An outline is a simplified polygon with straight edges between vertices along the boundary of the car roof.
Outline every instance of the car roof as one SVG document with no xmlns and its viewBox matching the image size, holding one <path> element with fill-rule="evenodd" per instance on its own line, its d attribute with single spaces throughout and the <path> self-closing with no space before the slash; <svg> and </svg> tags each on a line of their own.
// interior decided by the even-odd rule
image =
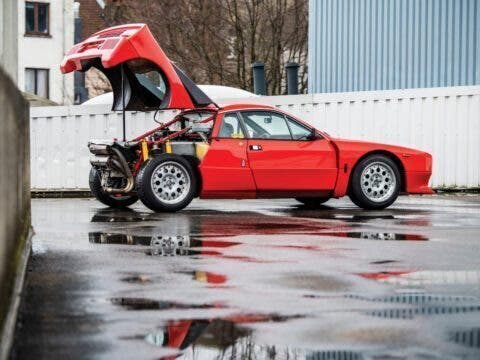
<svg viewBox="0 0 480 360">
<path fill-rule="evenodd" d="M 247 109 L 268 110 L 277 109 L 273 106 L 263 104 L 247 103 L 232 102 L 228 102 L 226 103 L 222 103 L 218 104 L 220 108 L 220 111 L 228 111 L 243 110 Z"/>
<path fill-rule="evenodd" d="M 237 88 L 225 86 L 217 85 L 198 85 L 199 88 L 210 98 L 215 101 L 219 101 L 222 103 L 229 103 L 251 101 L 251 98 L 258 98 L 259 96 L 250 92 Z M 86 105 L 107 104 L 111 106 L 113 102 L 113 92 L 108 92 L 103 94 L 96 96 L 82 103 L 81 105 Z M 227 100 L 221 100 L 223 99 L 229 99 Z"/>
</svg>

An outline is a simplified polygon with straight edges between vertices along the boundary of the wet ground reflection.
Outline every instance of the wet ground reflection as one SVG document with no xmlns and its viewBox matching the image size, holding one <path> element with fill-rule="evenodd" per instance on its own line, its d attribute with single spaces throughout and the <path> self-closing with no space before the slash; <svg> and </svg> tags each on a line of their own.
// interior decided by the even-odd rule
<svg viewBox="0 0 480 360">
<path fill-rule="evenodd" d="M 379 310 L 375 311 L 367 312 L 368 315 L 385 318 L 394 319 L 412 319 L 417 316 L 422 316 L 441 315 L 452 314 L 469 313 L 473 312 L 476 313 L 480 312 L 480 306 L 455 306 L 433 306 L 423 307 L 411 309 L 395 309 Z"/>
<path fill-rule="evenodd" d="M 309 223 L 299 219 L 311 211 L 300 208 L 292 211 L 298 217 L 277 219 L 265 215 L 240 212 L 233 217 L 210 211 L 208 216 L 192 216 L 183 214 L 160 218 L 156 215 L 137 214 L 130 212 L 122 219 L 134 222 L 148 221 L 149 225 L 136 226 L 127 232 L 89 232 L 89 241 L 93 244 L 129 245 L 147 247 L 146 255 L 165 257 L 184 256 L 197 259 L 207 256 L 226 259 L 254 260 L 250 257 L 229 255 L 227 251 L 237 247 L 244 248 L 249 246 L 246 236 L 259 236 L 286 235 L 316 236 L 320 239 L 338 239 L 345 238 L 371 240 L 424 242 L 430 239 L 426 236 L 409 232 L 362 230 L 360 225 L 379 221 L 407 225 L 427 226 L 429 220 L 405 219 L 403 214 L 396 216 L 388 214 L 356 215 L 346 213 L 330 214 Z M 371 352 L 331 349 L 324 351 L 315 351 L 307 348 L 264 346 L 256 343 L 248 323 L 257 322 L 287 321 L 296 317 L 264 314 L 250 315 L 241 313 L 237 317 L 187 320 L 169 320 L 164 327 L 151 332 L 126 338 L 139 340 L 172 352 L 163 359 L 184 358 L 223 358 L 248 359 L 255 358 L 282 359 L 286 356 L 290 359 L 361 359 L 370 357 Z M 360 313 L 372 318 L 413 321 L 418 318 L 480 313 L 480 305 L 476 297 L 419 293 L 412 293 L 376 296 L 346 293 L 343 298 L 359 303 L 386 304 L 376 308 L 368 305 L 369 310 L 356 310 Z M 229 304 L 222 302 L 202 304 L 153 300 L 148 298 L 123 297 L 110 299 L 113 304 L 130 311 L 184 311 L 229 309 Z M 287 288 L 309 290 L 340 294 L 349 290 L 351 284 L 347 281 L 325 275 L 309 275 L 290 272 L 278 280 Z M 224 286 L 229 280 L 227 275 L 216 272 L 195 270 L 176 272 L 189 275 L 192 280 L 212 286 Z M 359 273 L 362 278 L 380 281 L 414 273 L 412 270 L 389 270 Z M 294 253 L 301 250 L 312 252 L 324 251 L 320 242 L 300 244 L 295 243 L 271 244 L 272 248 L 284 249 Z M 144 276 L 131 276 L 121 280 L 126 282 L 145 285 L 157 281 Z M 116 222 L 115 215 L 95 214 L 91 222 Z M 368 262 L 372 265 L 396 266 L 397 260 L 386 259 Z M 326 295 L 302 295 L 306 299 L 324 301 Z M 459 334 L 451 338 L 464 339 Z M 434 358 L 433 352 L 428 355 Z M 405 306 L 399 308 L 395 304 Z"/>
<path fill-rule="evenodd" d="M 377 232 L 370 232 L 367 231 L 363 232 L 326 232 L 321 234 L 325 236 L 343 237 L 352 238 L 356 238 L 368 240 L 398 240 L 421 241 L 426 241 L 429 239 L 425 236 L 414 234 L 389 233 Z"/>
<path fill-rule="evenodd" d="M 215 318 L 210 320 L 202 319 L 170 320 L 163 326 L 154 331 L 123 338 L 127 340 L 140 340 L 150 344 L 170 351 L 171 355 L 161 357 L 161 359 L 172 359 L 176 358 L 219 359 L 225 358 L 232 359 L 295 359 L 305 358 L 296 356 L 305 353 L 300 350 L 291 349 L 287 347 L 263 346 L 257 346 L 252 336 L 253 332 L 247 324 L 262 322 L 278 323 L 286 321 L 290 318 L 277 315 L 241 315 L 224 318 Z"/>
<path fill-rule="evenodd" d="M 34 202 L 33 210 L 37 235 L 26 290 L 28 305 L 22 307 L 15 358 L 116 358 L 205 360 L 214 359 L 445 359 L 480 359 L 479 339 L 480 309 L 480 272 L 478 268 L 480 216 L 471 212 L 454 214 L 433 203 L 430 198 L 415 198 L 385 211 L 361 211 L 348 204 L 316 210 L 303 207 L 290 200 L 241 202 L 195 202 L 187 210 L 174 214 L 153 214 L 140 207 L 130 210 L 99 209 L 97 202 L 86 200 L 72 202 Z"/>
<path fill-rule="evenodd" d="M 451 340 L 459 344 L 478 349 L 480 349 L 480 327 L 476 327 L 478 328 L 473 328 L 464 330 L 460 330 L 456 331 L 451 334 Z"/>
<path fill-rule="evenodd" d="M 219 241 L 211 240 L 209 241 L 192 238 L 187 235 L 181 236 L 171 235 L 173 236 L 163 235 L 146 236 L 125 234 L 98 232 L 93 232 L 89 234 L 89 242 L 97 244 L 137 245 L 149 247 L 146 255 L 157 256 L 181 256 L 204 255 L 221 255 L 219 251 L 205 250 L 197 250 L 194 248 L 223 248 L 238 245 L 238 242 Z"/>
</svg>

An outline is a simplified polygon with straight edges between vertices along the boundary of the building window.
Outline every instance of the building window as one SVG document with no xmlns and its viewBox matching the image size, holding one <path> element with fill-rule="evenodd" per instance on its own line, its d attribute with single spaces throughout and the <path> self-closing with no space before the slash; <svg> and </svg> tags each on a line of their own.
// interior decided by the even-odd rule
<svg viewBox="0 0 480 360">
<path fill-rule="evenodd" d="M 47 98 L 49 97 L 49 69 L 45 69 L 25 68 L 25 91 L 29 93 L 35 94 L 42 97 Z"/>
<path fill-rule="evenodd" d="M 49 36 L 49 3 L 33 2 L 26 2 L 25 9 L 25 35 L 34 35 Z"/>
</svg>

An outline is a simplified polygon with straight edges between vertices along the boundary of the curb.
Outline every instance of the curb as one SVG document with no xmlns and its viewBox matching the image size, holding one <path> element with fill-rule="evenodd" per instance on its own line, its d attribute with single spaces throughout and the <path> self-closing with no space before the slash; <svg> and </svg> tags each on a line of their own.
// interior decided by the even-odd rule
<svg viewBox="0 0 480 360">
<path fill-rule="evenodd" d="M 71 190 L 41 190 L 35 189 L 31 191 L 31 199 L 38 198 L 92 198 L 94 197 L 89 189 Z M 476 194 L 480 193 L 480 187 L 474 187 L 470 188 L 433 188 L 433 189 L 437 195 L 453 194 Z"/>
<path fill-rule="evenodd" d="M 29 260 L 32 246 L 32 238 L 34 234 L 32 226 L 30 229 L 26 241 L 25 246 L 20 259 L 19 268 L 16 274 L 13 289 L 12 291 L 10 304 L 5 321 L 0 341 L 1 346 L 0 351 L 0 360 L 7 360 L 9 357 L 15 334 L 16 322 L 24 284 L 28 261 Z"/>
</svg>

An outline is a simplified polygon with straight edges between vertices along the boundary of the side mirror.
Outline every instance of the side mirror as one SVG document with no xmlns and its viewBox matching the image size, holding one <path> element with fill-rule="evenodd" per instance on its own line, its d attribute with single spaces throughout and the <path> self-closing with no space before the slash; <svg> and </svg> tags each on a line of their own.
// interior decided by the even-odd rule
<svg viewBox="0 0 480 360">
<path fill-rule="evenodd" d="M 316 129 L 314 128 L 309 129 L 311 130 L 309 136 L 308 135 L 308 140 L 312 140 L 312 141 L 317 139 L 317 136 Z"/>
</svg>

